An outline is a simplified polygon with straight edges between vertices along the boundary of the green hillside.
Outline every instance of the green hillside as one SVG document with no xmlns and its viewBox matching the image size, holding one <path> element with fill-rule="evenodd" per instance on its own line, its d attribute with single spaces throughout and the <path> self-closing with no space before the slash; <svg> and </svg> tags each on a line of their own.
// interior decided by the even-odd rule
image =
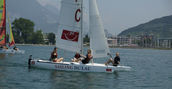
<svg viewBox="0 0 172 89">
<path fill-rule="evenodd" d="M 126 30 L 125 30 L 118 35 L 120 36 L 130 36 L 128 35 L 133 36 L 146 35 L 144 34 L 149 35 L 153 35 L 160 38 L 167 38 L 172 37 L 172 15 L 171 15 L 169 16 L 168 16 L 152 20 L 152 21 L 142 24 L 139 25 L 135 27 L 130 28 Z"/>
</svg>

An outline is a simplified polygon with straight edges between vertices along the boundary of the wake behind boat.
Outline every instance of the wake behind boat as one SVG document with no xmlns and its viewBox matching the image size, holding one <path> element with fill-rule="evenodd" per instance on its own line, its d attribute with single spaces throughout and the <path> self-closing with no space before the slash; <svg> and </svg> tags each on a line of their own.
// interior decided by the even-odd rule
<svg viewBox="0 0 172 89">
<path fill-rule="evenodd" d="M 83 54 L 83 24 L 83 0 L 62 0 L 60 16 L 57 34 L 56 39 L 56 47 L 57 47 L 66 51 L 76 52 L 82 54 Z M 89 0 L 89 18 L 90 18 L 89 22 L 90 44 L 90 48 L 93 54 L 93 58 L 104 58 L 108 57 L 110 53 L 109 49 L 105 35 L 104 30 L 98 10 L 96 0 Z M 52 61 L 46 60 L 36 59 L 32 59 L 31 56 L 28 62 L 29 66 L 34 67 L 42 68 L 47 69 L 63 70 L 67 71 L 71 71 L 90 72 L 106 72 L 113 73 L 114 71 L 123 70 L 129 70 L 132 68 L 125 66 L 111 66 L 103 64 L 95 63 L 91 63 L 85 64 L 73 62 L 59 62 L 57 63 Z"/>
</svg>

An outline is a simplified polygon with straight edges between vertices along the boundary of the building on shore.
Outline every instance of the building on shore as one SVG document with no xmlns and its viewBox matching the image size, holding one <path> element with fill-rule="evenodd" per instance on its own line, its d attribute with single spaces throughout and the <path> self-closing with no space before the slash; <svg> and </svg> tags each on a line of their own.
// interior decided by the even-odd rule
<svg viewBox="0 0 172 89">
<path fill-rule="evenodd" d="M 118 46 L 117 39 L 118 38 L 108 38 L 107 42 L 108 40 L 108 44 L 110 47 L 114 47 Z"/>
<path fill-rule="evenodd" d="M 156 47 L 159 48 L 172 48 L 172 38 L 160 38 L 158 39 L 157 39 L 156 43 Z"/>
<path fill-rule="evenodd" d="M 49 43 L 48 34 L 49 33 L 43 33 L 43 39 L 46 44 Z"/>
<path fill-rule="evenodd" d="M 135 47 L 150 48 L 172 48 L 172 38 L 157 38 L 152 35 L 141 35 L 143 36 L 131 37 L 117 37 L 119 36 L 113 37 L 109 37 L 107 40 L 108 43 L 110 47 Z"/>
<path fill-rule="evenodd" d="M 126 37 L 110 37 L 112 38 L 108 38 L 108 40 L 107 40 L 110 47 L 137 47 L 138 45 L 136 43 L 136 38 Z"/>
</svg>

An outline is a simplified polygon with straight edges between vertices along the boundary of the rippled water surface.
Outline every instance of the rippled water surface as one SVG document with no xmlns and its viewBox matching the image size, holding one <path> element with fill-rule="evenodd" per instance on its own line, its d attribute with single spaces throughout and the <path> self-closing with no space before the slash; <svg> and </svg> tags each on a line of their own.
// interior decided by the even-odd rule
<svg viewBox="0 0 172 89">
<path fill-rule="evenodd" d="M 17 46 L 21 49 L 25 49 L 25 54 L 21 55 L 15 55 L 11 54 L 7 55 L 3 54 L 0 54 L 0 89 L 172 89 L 172 50 L 163 50 L 141 49 L 111 49 L 111 53 L 115 55 L 115 52 L 120 52 L 121 61 L 121 65 L 124 65 L 132 67 L 132 71 L 117 71 L 111 74 L 112 73 L 93 73 L 71 72 L 59 71 L 51 70 L 47 70 L 34 68 L 28 69 L 28 67 L 27 63 L 29 55 L 33 54 L 33 57 L 38 58 L 48 59 L 51 51 L 52 51 L 53 47 L 54 46 Z M 57 50 L 59 51 L 59 56 L 64 57 L 66 62 L 67 61 L 71 61 L 70 60 L 74 54 L 75 53 L 66 52 L 61 50 Z M 103 63 L 107 60 L 101 59 L 95 59 L 95 62 L 102 63 Z M 86 47 L 85 50 L 87 49 Z"/>
</svg>

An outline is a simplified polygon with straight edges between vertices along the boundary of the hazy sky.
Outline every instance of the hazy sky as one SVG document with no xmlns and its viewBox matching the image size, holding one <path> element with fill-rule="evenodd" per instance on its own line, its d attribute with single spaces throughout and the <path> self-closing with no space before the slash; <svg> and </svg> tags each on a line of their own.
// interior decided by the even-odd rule
<svg viewBox="0 0 172 89">
<path fill-rule="evenodd" d="M 128 28 L 147 22 L 156 18 L 159 18 L 165 16 L 172 15 L 172 0 L 97 0 L 99 10 L 103 21 L 104 27 L 106 30 L 107 28 L 109 32 L 115 35 L 119 34 L 122 31 Z M 50 4 L 54 5 L 54 3 L 56 3 L 60 4 L 60 0 L 38 0 L 44 4 Z M 86 10 L 88 10 L 87 7 L 89 5 L 85 5 Z M 85 2 L 88 2 L 88 0 L 85 0 Z M 59 6 L 58 4 L 57 8 Z"/>
</svg>

